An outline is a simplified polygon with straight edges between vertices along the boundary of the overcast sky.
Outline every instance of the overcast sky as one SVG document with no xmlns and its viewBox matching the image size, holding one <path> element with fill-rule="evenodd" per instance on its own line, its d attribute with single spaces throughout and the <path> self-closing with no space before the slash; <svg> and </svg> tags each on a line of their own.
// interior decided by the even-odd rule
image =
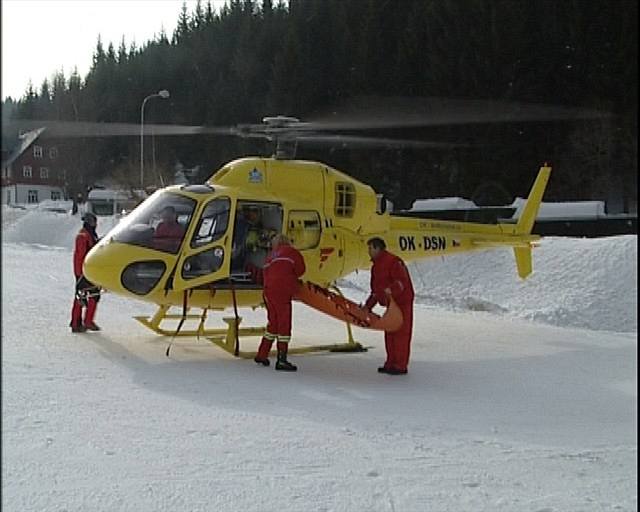
<svg viewBox="0 0 640 512">
<path fill-rule="evenodd" d="M 99 33 L 106 51 L 109 41 L 117 48 L 124 35 L 127 48 L 133 40 L 140 46 L 164 28 L 170 39 L 174 30 L 184 0 L 1 0 L 2 40 L 2 99 L 11 96 L 15 99 L 22 98 L 30 79 L 35 89 L 39 90 L 44 78 L 50 78 L 58 70 L 63 70 L 67 79 L 75 66 L 83 79 L 90 67 Z M 194 10 L 197 0 L 185 0 L 189 14 Z M 211 3 L 217 11 L 226 0 L 216 0 Z M 206 0 L 201 3 L 206 6 Z"/>
</svg>

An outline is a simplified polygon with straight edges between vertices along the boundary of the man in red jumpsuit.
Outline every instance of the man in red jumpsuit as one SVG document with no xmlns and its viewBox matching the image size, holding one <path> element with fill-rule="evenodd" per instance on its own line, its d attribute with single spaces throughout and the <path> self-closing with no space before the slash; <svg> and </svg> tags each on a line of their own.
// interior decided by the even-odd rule
<svg viewBox="0 0 640 512">
<path fill-rule="evenodd" d="M 277 339 L 277 361 L 274 369 L 284 371 L 296 371 L 297 367 L 287 360 L 288 344 L 291 338 L 292 310 L 292 298 L 299 286 L 299 279 L 304 273 L 306 269 L 302 255 L 298 250 L 291 246 L 287 237 L 281 234 L 274 236 L 271 243 L 272 251 L 267 257 L 263 268 L 264 290 L 264 296 L 268 317 L 268 324 L 255 359 L 256 363 L 269 366 L 268 356 L 273 341 Z"/>
<path fill-rule="evenodd" d="M 413 323 L 413 308 L 414 292 L 409 273 L 402 259 L 392 254 L 386 250 L 386 243 L 380 238 L 376 237 L 368 240 L 368 251 L 373 263 L 371 271 L 371 293 L 364 306 L 369 311 L 378 303 L 387 307 L 389 294 L 401 309 L 403 316 L 403 323 L 400 329 L 394 332 L 385 332 L 385 345 L 387 356 L 386 361 L 382 367 L 378 368 L 378 372 L 393 375 L 407 374 Z"/>
<path fill-rule="evenodd" d="M 97 221 L 97 217 L 92 213 L 86 213 L 82 216 L 83 226 L 76 237 L 73 257 L 74 273 L 76 281 L 76 293 L 72 309 L 70 326 L 73 333 L 84 332 L 87 330 L 96 331 L 100 330 L 94 321 L 97 306 L 100 296 L 100 288 L 94 285 L 85 278 L 82 272 L 83 263 L 88 252 L 98 242 L 98 237 L 96 233 Z M 86 310 L 83 320 L 82 315 L 83 306 Z"/>
</svg>

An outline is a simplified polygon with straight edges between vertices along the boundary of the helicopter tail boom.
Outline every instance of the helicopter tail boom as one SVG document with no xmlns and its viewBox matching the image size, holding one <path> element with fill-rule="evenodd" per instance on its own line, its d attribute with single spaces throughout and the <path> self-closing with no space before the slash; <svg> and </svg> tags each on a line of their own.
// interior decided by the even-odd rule
<svg viewBox="0 0 640 512">
<path fill-rule="evenodd" d="M 551 167 L 545 164 L 540 170 L 517 222 L 500 222 L 496 224 L 486 224 L 423 218 L 396 216 L 392 217 L 391 228 L 392 237 L 387 237 L 391 249 L 408 261 L 447 254 L 503 247 L 511 247 L 514 252 L 518 274 L 524 280 L 532 271 L 532 245 L 541 237 L 531 233 L 540 207 L 545 188 L 550 177 Z"/>
</svg>

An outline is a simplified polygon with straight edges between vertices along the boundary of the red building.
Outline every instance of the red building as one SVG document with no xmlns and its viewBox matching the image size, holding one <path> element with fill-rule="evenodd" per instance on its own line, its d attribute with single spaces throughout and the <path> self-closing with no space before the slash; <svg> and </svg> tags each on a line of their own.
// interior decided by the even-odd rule
<svg viewBox="0 0 640 512">
<path fill-rule="evenodd" d="M 55 142 L 39 138 L 45 128 L 41 128 L 23 134 L 18 137 L 17 144 L 10 150 L 3 149 L 2 160 L 1 189 L 1 203 L 6 204 L 13 204 L 36 203 L 46 200 L 61 200 L 65 198 L 64 188 L 66 176 L 66 171 L 62 167 L 62 161 L 58 152 L 58 147 Z"/>
</svg>

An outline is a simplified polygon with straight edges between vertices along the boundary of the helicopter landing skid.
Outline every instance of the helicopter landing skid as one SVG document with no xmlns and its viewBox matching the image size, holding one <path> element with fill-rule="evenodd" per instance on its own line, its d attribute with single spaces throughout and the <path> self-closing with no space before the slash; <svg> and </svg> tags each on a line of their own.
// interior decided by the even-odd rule
<svg viewBox="0 0 640 512">
<path fill-rule="evenodd" d="M 160 328 L 160 324 L 165 320 L 179 320 L 183 319 L 183 314 L 169 314 L 168 312 L 171 306 L 160 306 L 153 317 L 138 316 L 134 317 L 137 321 L 157 334 L 170 337 L 202 337 L 234 356 L 249 359 L 255 357 L 256 351 L 241 351 L 239 347 L 241 338 L 262 336 L 265 332 L 265 327 L 239 327 L 243 317 L 223 317 L 223 321 L 227 324 L 227 328 L 205 328 L 206 310 L 201 314 L 185 314 L 184 319 L 199 320 L 198 327 L 194 329 L 181 329 L 177 332 L 173 330 Z M 364 352 L 369 349 L 354 340 L 350 325 L 347 324 L 347 343 L 297 347 L 289 347 L 288 354 L 299 354 L 317 352 Z"/>
</svg>

